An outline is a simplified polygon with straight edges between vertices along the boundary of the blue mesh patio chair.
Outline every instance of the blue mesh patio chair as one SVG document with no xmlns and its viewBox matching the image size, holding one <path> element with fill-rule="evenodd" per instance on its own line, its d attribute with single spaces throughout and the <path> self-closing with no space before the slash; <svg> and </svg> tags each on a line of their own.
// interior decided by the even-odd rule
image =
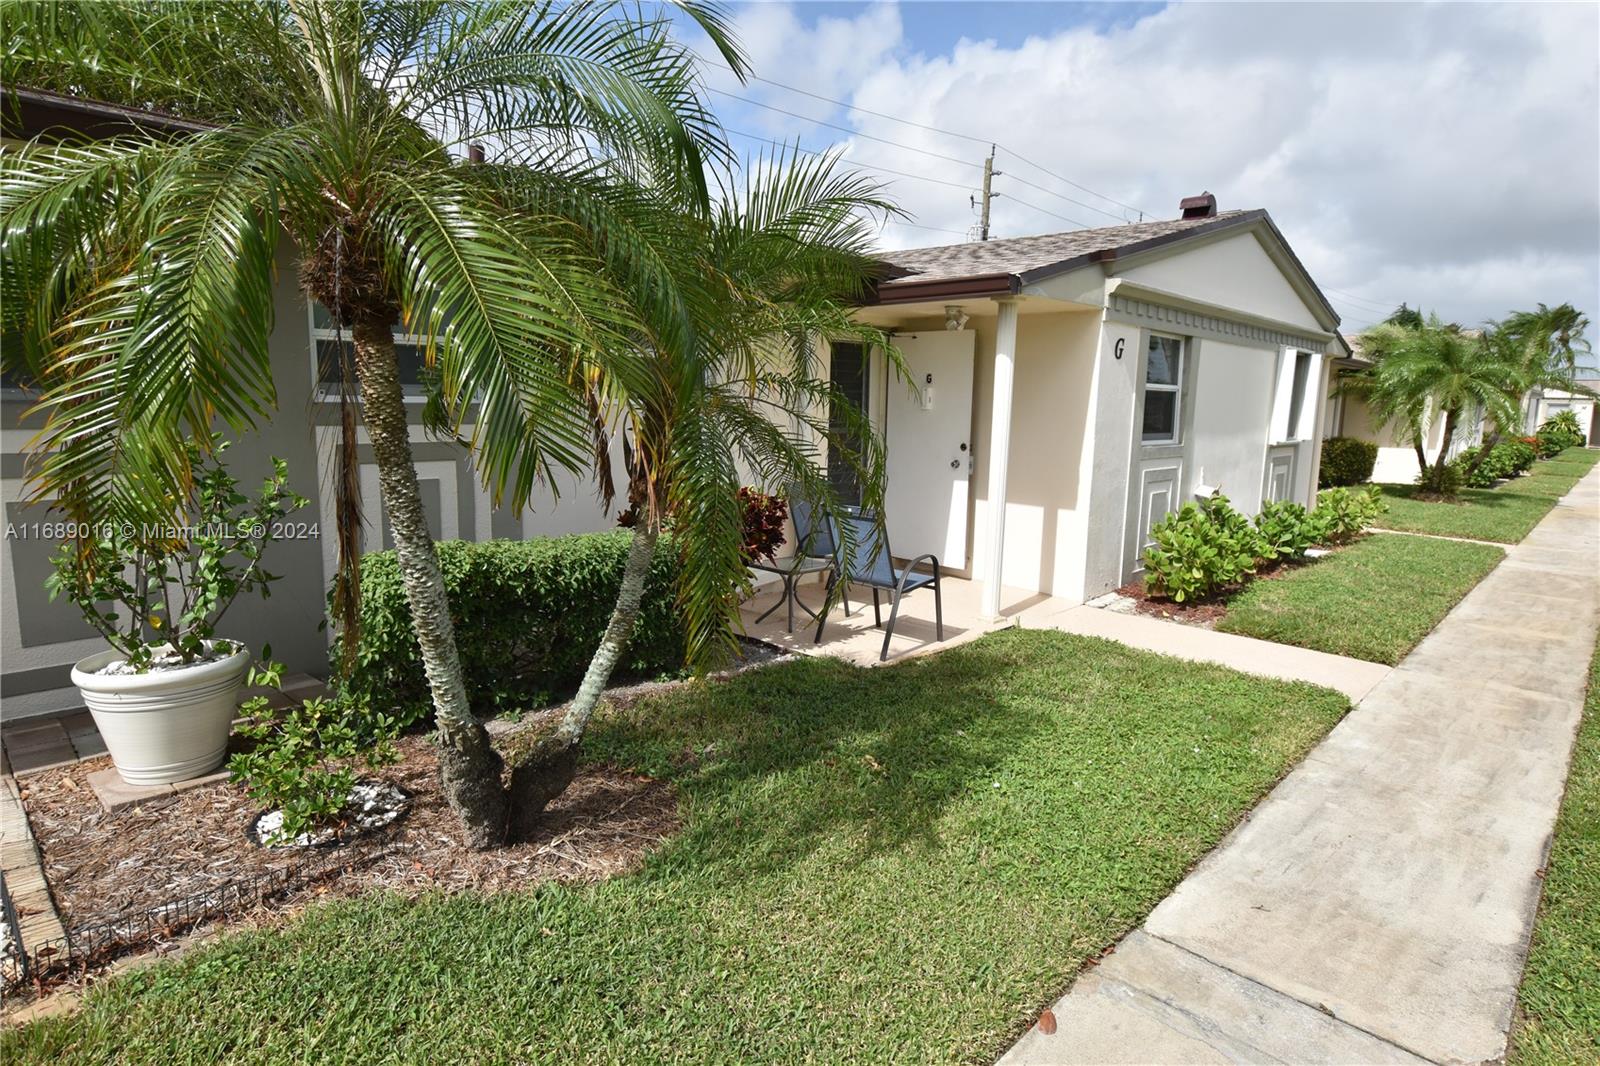
<svg viewBox="0 0 1600 1066">
<path fill-rule="evenodd" d="M 806 496 L 800 484 L 791 484 L 788 490 L 789 513 L 796 532 L 796 557 L 807 559 L 826 559 L 838 566 L 839 548 L 832 525 L 827 519 L 827 513 L 822 507 Z M 846 616 L 850 615 L 851 611 L 846 590 L 843 600 Z"/>
<path fill-rule="evenodd" d="M 767 561 L 756 560 L 750 564 L 752 568 L 776 574 L 781 580 L 779 600 L 754 620 L 758 625 L 781 607 L 788 606 L 787 629 L 793 632 L 795 604 L 814 620 L 821 617 L 798 598 L 798 584 L 809 575 L 827 573 L 830 593 L 835 586 L 834 576 L 838 569 L 838 548 L 831 525 L 827 522 L 823 509 L 805 496 L 799 485 L 790 485 L 788 492 L 789 513 L 795 528 L 796 538 L 794 556 Z M 847 597 L 844 601 L 847 616 L 851 613 Z"/>
<path fill-rule="evenodd" d="M 943 641 L 941 574 L 938 558 L 931 554 L 919 556 L 900 569 L 894 566 L 885 528 L 877 516 L 869 513 L 847 513 L 833 518 L 834 537 L 840 556 L 835 578 L 830 579 L 829 595 L 834 580 L 872 587 L 875 625 L 886 629 L 879 661 L 886 661 L 902 596 L 910 592 L 931 586 L 935 599 L 937 640 Z M 888 625 L 884 628 L 881 612 L 881 595 L 884 591 L 891 594 L 891 607 Z M 931 564 L 932 574 L 917 573 L 914 568 L 923 561 Z M 820 643 L 826 616 L 819 619 L 815 641 Z M 845 529 L 849 530 L 853 544 L 846 545 Z"/>
</svg>

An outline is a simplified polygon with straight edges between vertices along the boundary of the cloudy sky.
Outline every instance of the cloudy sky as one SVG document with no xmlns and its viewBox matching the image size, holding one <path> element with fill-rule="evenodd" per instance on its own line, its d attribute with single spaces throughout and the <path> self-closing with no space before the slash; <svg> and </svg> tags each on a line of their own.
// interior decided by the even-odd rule
<svg viewBox="0 0 1600 1066">
<path fill-rule="evenodd" d="M 855 164 L 878 171 L 914 224 L 887 227 L 885 247 L 958 243 L 977 221 L 971 205 L 990 140 L 998 143 L 992 233 L 1000 237 L 1175 215 L 1180 197 L 1209 189 L 1224 209 L 1266 207 L 1352 330 L 1380 318 L 1402 300 L 1469 324 L 1542 302 L 1570 301 L 1600 320 L 1600 5 L 898 3 L 747 3 L 734 7 L 738 34 L 759 79 L 741 86 L 725 72 L 708 70 L 713 102 L 741 151 L 754 152 L 770 137 L 817 150 L 839 147 Z"/>
</svg>

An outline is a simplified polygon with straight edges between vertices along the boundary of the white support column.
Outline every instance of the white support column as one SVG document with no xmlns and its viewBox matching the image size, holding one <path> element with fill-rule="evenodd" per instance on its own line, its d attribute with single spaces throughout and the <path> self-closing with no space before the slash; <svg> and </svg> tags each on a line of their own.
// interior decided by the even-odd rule
<svg viewBox="0 0 1600 1066">
<path fill-rule="evenodd" d="M 987 621 L 1000 618 L 1008 473 L 1018 309 L 1015 299 L 1003 298 L 998 300 L 998 315 L 991 415 L 987 492 L 988 522 L 988 551 L 984 569 L 980 616 Z"/>
</svg>

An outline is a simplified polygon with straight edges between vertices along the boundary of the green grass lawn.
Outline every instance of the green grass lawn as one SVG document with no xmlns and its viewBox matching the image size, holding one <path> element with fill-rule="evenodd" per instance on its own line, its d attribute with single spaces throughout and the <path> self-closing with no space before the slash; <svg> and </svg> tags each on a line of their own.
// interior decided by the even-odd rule
<svg viewBox="0 0 1600 1066">
<path fill-rule="evenodd" d="M 1414 499 L 1416 486 L 1381 485 L 1389 510 L 1376 523 L 1383 528 L 1510 543 L 1514 543 L 1526 536 L 1561 496 L 1565 495 L 1600 459 L 1600 449 L 1572 448 L 1549 460 L 1540 460 L 1528 474 L 1491 489 L 1462 489 L 1458 502 L 1431 502 Z"/>
<path fill-rule="evenodd" d="M 1308 685 L 1276 682 L 1062 633 L 1012 630 L 933 656 L 868 671 L 830 660 L 800 660 L 654 697 L 598 723 L 588 756 L 676 780 L 686 828 L 637 874 L 592 886 L 545 885 L 523 894 L 402 899 L 387 895 L 317 906 L 282 929 L 238 933 L 187 957 L 105 982 L 76 1017 L 38 1023 L 0 1043 L 5 1062 L 278 1062 L 305 1061 L 508 1062 L 989 1062 L 1071 981 L 1079 966 L 1136 924 L 1348 708 L 1343 696 Z"/>
<path fill-rule="evenodd" d="M 1519 998 L 1521 1018 L 1513 1033 L 1509 1062 L 1517 1066 L 1555 1066 L 1559 1064 L 1600 1062 L 1600 650 L 1598 646 L 1590 668 L 1589 688 L 1543 890 L 1543 899 Z"/>
<path fill-rule="evenodd" d="M 1295 567 L 1285 573 L 1254 581 L 1229 601 L 1227 612 L 1217 626 L 1221 630 L 1382 663 L 1396 664 L 1504 557 L 1504 550 L 1494 546 L 1390 534 L 1374 534 L 1325 558 Z"/>
</svg>

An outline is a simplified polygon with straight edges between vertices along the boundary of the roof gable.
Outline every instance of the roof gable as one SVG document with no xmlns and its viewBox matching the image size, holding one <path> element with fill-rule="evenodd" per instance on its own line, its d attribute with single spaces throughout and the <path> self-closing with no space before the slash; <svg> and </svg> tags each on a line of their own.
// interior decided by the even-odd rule
<svg viewBox="0 0 1600 1066">
<path fill-rule="evenodd" d="M 1121 273 L 1112 265 L 1135 258 L 1146 261 L 1190 251 L 1197 243 L 1209 243 L 1253 232 L 1264 255 L 1277 267 L 1278 277 L 1270 284 L 1292 288 L 1304 312 L 1320 329 L 1332 330 L 1339 318 L 1264 209 L 1222 212 L 1213 217 L 1166 220 L 1053 234 L 896 251 L 881 256 L 888 274 L 877 286 L 877 300 L 881 303 L 1016 293 L 1022 288 L 1091 264 L 1101 265 L 1108 274 Z"/>
<path fill-rule="evenodd" d="M 881 258 L 896 275 L 888 284 L 904 281 L 937 281 L 1004 273 L 1016 275 L 1027 281 L 1038 280 L 1033 276 L 1088 261 L 1087 257 L 1142 245 L 1147 242 L 1211 231 L 1260 212 L 1231 211 L 1209 218 L 1166 220 L 1049 234 L 886 252 Z"/>
<path fill-rule="evenodd" d="M 1291 281 L 1282 263 L 1274 260 L 1255 231 L 1234 232 L 1199 244 L 1159 250 L 1152 255 L 1118 262 L 1107 270 L 1116 277 L 1141 286 L 1315 330 L 1328 328 L 1307 298 Z"/>
</svg>

